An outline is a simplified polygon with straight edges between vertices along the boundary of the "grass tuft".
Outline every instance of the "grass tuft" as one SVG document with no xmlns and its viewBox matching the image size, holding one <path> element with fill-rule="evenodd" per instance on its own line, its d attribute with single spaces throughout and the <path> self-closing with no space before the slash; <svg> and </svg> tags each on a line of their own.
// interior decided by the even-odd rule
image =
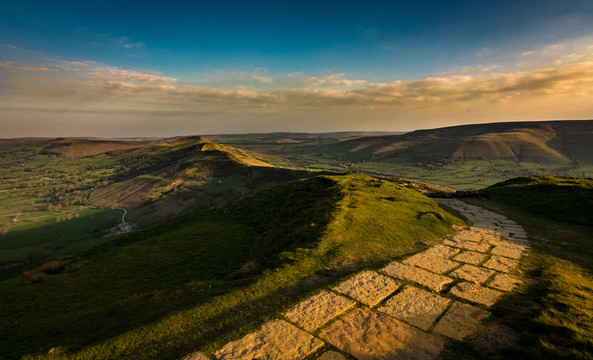
<svg viewBox="0 0 593 360">
<path fill-rule="evenodd" d="M 59 273 L 66 268 L 66 266 L 70 264 L 70 260 L 65 260 L 63 261 L 51 261 L 46 263 L 42 265 L 38 268 L 34 270 L 28 270 L 23 272 L 20 277 L 21 279 L 28 280 L 32 282 L 39 282 L 45 279 L 46 275 L 54 275 Z"/>
</svg>

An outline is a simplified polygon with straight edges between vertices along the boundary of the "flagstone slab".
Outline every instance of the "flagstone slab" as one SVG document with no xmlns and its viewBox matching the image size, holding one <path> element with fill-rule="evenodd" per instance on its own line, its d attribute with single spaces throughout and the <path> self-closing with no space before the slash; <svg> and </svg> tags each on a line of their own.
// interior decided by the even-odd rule
<svg viewBox="0 0 593 360">
<path fill-rule="evenodd" d="M 340 353 L 335 351 L 328 351 L 324 353 L 317 359 L 320 360 L 346 360 L 346 357 Z"/>
<path fill-rule="evenodd" d="M 525 233 L 525 231 L 523 227 L 518 225 L 504 225 L 504 229 L 509 231 L 513 233 Z"/>
<path fill-rule="evenodd" d="M 454 282 L 452 278 L 432 273 L 422 269 L 415 267 L 403 264 L 397 262 L 393 262 L 382 269 L 380 271 L 388 275 L 420 284 L 440 293 L 448 285 Z"/>
<path fill-rule="evenodd" d="M 214 354 L 217 359 L 222 360 L 251 360 L 255 359 L 262 360 L 273 360 L 277 359 L 294 360 L 298 360 L 312 353 L 322 347 L 324 343 L 305 332 L 282 320 L 274 320 L 263 325 L 261 329 L 254 333 L 249 334 L 239 340 L 228 343 Z"/>
<path fill-rule="evenodd" d="M 443 242 L 444 245 L 446 245 L 474 251 L 486 253 L 489 250 L 490 246 L 489 244 L 485 242 L 477 243 L 470 241 L 465 241 L 452 239 L 448 239 Z"/>
<path fill-rule="evenodd" d="M 420 267 L 436 273 L 444 273 L 458 266 L 460 263 L 446 259 L 448 257 L 453 255 L 459 251 L 459 250 L 449 247 L 441 245 L 436 245 L 436 246 L 424 252 L 414 255 L 402 262 L 405 264 Z"/>
<path fill-rule="evenodd" d="M 507 218 L 505 218 L 507 220 L 504 222 L 506 225 L 520 227 L 522 226 L 512 220 Z"/>
<path fill-rule="evenodd" d="M 506 274 L 497 274 L 493 279 L 488 285 L 488 286 L 504 291 L 511 291 L 518 286 L 523 283 L 521 280 L 517 279 Z"/>
<path fill-rule="evenodd" d="M 481 326 L 481 321 L 489 316 L 489 312 L 474 306 L 457 302 L 456 301 L 439 321 L 433 331 L 437 334 L 446 336 L 460 341 L 467 336 L 477 331 Z"/>
<path fill-rule="evenodd" d="M 486 306 L 490 306 L 494 304 L 500 296 L 504 294 L 503 292 L 496 290 L 487 288 L 483 286 L 476 284 L 465 282 L 463 282 L 456 285 L 451 289 L 450 294 L 455 296 L 469 301 L 475 303 L 481 304 Z"/>
<path fill-rule="evenodd" d="M 460 252 L 460 250 L 452 247 L 446 246 L 441 244 L 437 244 L 421 253 L 419 254 L 425 254 L 429 256 L 432 256 L 444 258 L 449 258 L 454 255 Z"/>
<path fill-rule="evenodd" d="M 488 243 L 495 246 L 503 246 L 524 251 L 527 250 L 528 247 L 524 245 L 514 242 L 514 240 L 496 239 L 492 240 L 488 240 Z"/>
<path fill-rule="evenodd" d="M 208 356 L 201 352 L 195 352 L 185 357 L 183 360 L 210 360 L 210 358 Z"/>
<path fill-rule="evenodd" d="M 482 238 L 483 236 L 483 241 L 489 243 L 489 241 L 494 240 L 496 240 L 500 239 L 500 234 L 493 234 L 484 232 Z"/>
<path fill-rule="evenodd" d="M 527 237 L 528 236 L 522 237 L 512 236 L 514 237 L 511 237 L 512 242 L 518 244 L 525 245 L 523 246 L 527 246 L 529 245 L 529 241 Z"/>
<path fill-rule="evenodd" d="M 504 246 L 499 245 L 494 247 L 491 251 L 492 254 L 498 255 L 510 258 L 516 259 L 520 259 L 520 258 L 522 254 L 522 250 L 515 248 Z"/>
<path fill-rule="evenodd" d="M 432 325 L 436 319 L 447 307 L 451 301 L 439 295 L 417 288 L 413 286 L 407 285 L 398 293 L 384 303 L 378 310 L 403 320 L 423 330 L 427 330 Z"/>
<path fill-rule="evenodd" d="M 334 290 L 357 300 L 366 305 L 371 307 L 377 304 L 398 289 L 401 284 L 400 282 L 381 274 L 371 271 L 364 271 L 335 287 Z"/>
<path fill-rule="evenodd" d="M 487 262 L 482 265 L 484 267 L 502 272 L 507 273 L 512 272 L 518 264 L 518 260 L 511 259 L 497 255 L 493 255 Z"/>
<path fill-rule="evenodd" d="M 495 273 L 495 271 L 483 268 L 478 267 L 473 265 L 466 264 L 452 272 L 450 275 L 464 280 L 476 283 L 482 283 L 486 281 L 489 277 Z"/>
<path fill-rule="evenodd" d="M 484 234 L 494 236 L 498 236 L 498 238 L 501 234 L 498 231 L 490 229 L 479 228 L 479 231 L 483 233 Z"/>
<path fill-rule="evenodd" d="M 391 317 L 365 309 L 357 308 L 335 322 L 322 331 L 319 336 L 341 350 L 352 355 L 359 360 L 398 360 L 402 359 L 419 360 L 435 359 L 443 349 L 444 341 L 440 338 L 424 332 Z"/>
<path fill-rule="evenodd" d="M 342 296 L 324 290 L 320 293 L 300 303 L 284 315 L 287 319 L 308 331 L 313 331 L 326 323 L 333 318 L 349 309 L 353 308 L 356 304 L 355 302 Z"/>
<path fill-rule="evenodd" d="M 487 254 L 480 253 L 467 250 L 464 250 L 463 252 L 453 257 L 453 260 L 474 265 L 477 265 L 481 263 L 487 256 Z"/>
<path fill-rule="evenodd" d="M 482 240 L 483 234 L 480 232 L 473 229 L 471 230 L 462 230 L 453 236 L 453 239 L 457 240 L 468 241 L 479 242 Z"/>
</svg>

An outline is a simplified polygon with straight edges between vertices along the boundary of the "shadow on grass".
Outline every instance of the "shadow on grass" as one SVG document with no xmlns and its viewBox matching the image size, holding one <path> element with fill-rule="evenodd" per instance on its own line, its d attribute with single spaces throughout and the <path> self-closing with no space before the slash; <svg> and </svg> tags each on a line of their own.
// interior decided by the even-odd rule
<svg viewBox="0 0 593 360">
<path fill-rule="evenodd" d="M 442 359 L 539 359 L 543 358 L 564 359 L 592 359 L 593 347 L 593 278 L 593 254 L 590 249 L 592 228 L 553 221 L 519 210 L 515 207 L 483 200 L 473 199 L 467 202 L 504 214 L 524 226 L 530 236 L 531 250 L 522 258 L 520 267 L 528 283 L 503 298 L 492 307 L 492 322 L 502 324 L 508 327 L 518 339 L 518 343 L 489 349 L 483 349 L 471 342 L 448 344 L 446 351 L 442 355 Z"/>
<path fill-rule="evenodd" d="M 342 195 L 334 180 L 322 177 L 280 185 L 263 191 L 257 195 L 217 210 L 185 215 L 147 230 L 122 236 L 92 249 L 73 259 L 68 271 L 37 284 L 26 283 L 21 280 L 10 280 L 0 283 L 1 305 L 0 352 L 9 358 L 17 358 L 30 353 L 44 353 L 56 346 L 62 346 L 73 351 L 102 343 L 146 325 L 161 323 L 173 314 L 196 309 L 215 296 L 222 296 L 248 287 L 270 270 L 295 261 L 294 253 L 315 246 L 324 232 Z M 306 286 L 307 279 L 288 289 L 283 289 L 225 311 L 212 319 L 207 318 L 196 322 L 201 327 L 180 352 L 192 346 L 248 328 L 277 312 L 279 307 L 288 301 L 286 297 L 319 286 L 316 281 Z M 254 263 L 254 267 L 243 269 L 247 263 Z"/>
</svg>

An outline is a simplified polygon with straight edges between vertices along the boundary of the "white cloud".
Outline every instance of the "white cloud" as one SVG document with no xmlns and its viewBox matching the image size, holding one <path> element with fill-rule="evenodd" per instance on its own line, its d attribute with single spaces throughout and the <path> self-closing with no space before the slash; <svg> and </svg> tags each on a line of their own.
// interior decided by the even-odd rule
<svg viewBox="0 0 593 360">
<path fill-rule="evenodd" d="M 123 45 L 123 47 L 129 49 L 138 48 L 142 48 L 144 45 L 144 43 L 140 42 L 136 43 L 128 43 Z"/>
<path fill-rule="evenodd" d="M 337 73 L 320 76 L 316 77 L 312 76 L 307 77 L 300 73 L 292 73 L 287 76 L 295 77 L 299 78 L 305 85 L 314 87 L 321 86 L 331 87 L 336 86 L 349 86 L 360 85 L 364 84 L 368 82 L 367 80 L 359 80 L 345 79 L 347 73 Z"/>
<path fill-rule="evenodd" d="M 561 56 L 546 62 L 553 65 L 555 60 L 564 60 L 554 65 L 525 67 L 523 71 L 509 70 L 502 65 L 494 64 L 475 65 L 449 74 L 410 80 L 399 80 L 387 82 L 371 82 L 360 79 L 349 79 L 347 73 L 334 73 L 321 76 L 308 76 L 302 73 L 291 73 L 278 77 L 267 76 L 266 71 L 216 73 L 215 85 L 180 84 L 178 79 L 159 74 L 123 69 L 85 61 L 55 61 L 45 66 L 0 62 L 0 71 L 7 72 L 14 68 L 24 69 L 11 75 L 11 83 L 0 89 L 0 106 L 25 107 L 35 104 L 40 108 L 61 108 L 88 113 L 99 114 L 122 109 L 140 122 L 174 113 L 189 124 L 199 113 L 203 122 L 212 121 L 222 124 L 243 124 L 240 132 L 253 124 L 249 122 L 266 119 L 286 128 L 297 123 L 312 126 L 311 131 L 319 129 L 320 124 L 334 124 L 334 129 L 361 126 L 357 124 L 383 119 L 381 124 L 389 124 L 392 119 L 400 118 L 412 121 L 416 127 L 423 126 L 414 119 L 457 119 L 464 118 L 496 120 L 509 120 L 505 116 L 537 119 L 557 117 L 568 114 L 573 118 L 593 117 L 593 53 L 582 48 L 580 52 Z M 43 76 L 36 75 L 34 71 L 47 71 Z M 24 70 L 34 68 L 51 70 Z"/>
<path fill-rule="evenodd" d="M 124 36 L 120 36 L 112 39 L 112 43 L 116 46 L 123 47 L 127 49 L 141 48 L 145 46 L 146 45 L 142 42 L 132 42 L 128 37 Z M 107 37 L 109 36 L 107 35 L 103 35 Z"/>
<path fill-rule="evenodd" d="M 223 89 L 192 85 L 176 86 L 170 81 L 151 81 L 153 75 L 122 71 L 111 72 L 108 80 L 91 81 L 77 84 L 88 89 L 94 89 L 113 96 L 148 96 L 157 99 L 167 99 L 189 103 L 209 102 L 212 106 L 217 103 L 265 103 L 272 105 L 306 106 L 310 105 L 321 106 L 370 104 L 406 106 L 421 102 L 429 106 L 443 102 L 455 103 L 477 104 L 485 102 L 520 101 L 527 99 L 570 96 L 574 95 L 593 94 L 593 62 L 582 63 L 537 69 L 530 71 L 485 74 L 472 76 L 464 75 L 437 77 L 406 81 L 396 81 L 385 83 L 367 83 L 362 86 L 349 90 L 329 87 L 363 85 L 355 80 L 342 79 L 343 74 L 334 74 L 323 77 L 309 78 L 311 84 L 320 84 L 325 85 L 306 88 L 275 88 L 263 91 L 246 88 Z"/>
<path fill-rule="evenodd" d="M 12 72 L 29 72 L 46 71 L 50 70 L 47 67 L 43 66 L 42 67 L 36 66 L 29 66 L 24 64 L 13 62 L 0 62 L 0 68 L 4 68 Z"/>
<path fill-rule="evenodd" d="M 273 77 L 269 77 L 257 75 L 251 75 L 250 78 L 259 82 L 269 84 L 273 83 L 274 79 Z"/>
<path fill-rule="evenodd" d="M 495 65 L 483 65 L 479 67 L 481 71 L 486 72 L 493 70 L 498 68 L 500 66 L 493 64 Z"/>
<path fill-rule="evenodd" d="M 177 82 L 178 79 L 170 77 L 162 76 L 158 74 L 151 74 L 130 70 L 126 70 L 113 67 L 98 67 L 91 69 L 90 75 L 97 78 L 104 79 L 121 80 L 142 82 L 159 83 L 170 83 Z"/>
</svg>

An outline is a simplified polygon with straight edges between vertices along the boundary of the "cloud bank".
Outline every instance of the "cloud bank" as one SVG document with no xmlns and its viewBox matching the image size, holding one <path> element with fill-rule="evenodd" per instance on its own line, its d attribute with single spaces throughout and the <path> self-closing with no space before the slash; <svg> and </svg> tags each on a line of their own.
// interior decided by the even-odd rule
<svg viewBox="0 0 593 360">
<path fill-rule="evenodd" d="M 563 54 L 550 63 L 519 70 L 500 71 L 503 67 L 493 64 L 476 67 L 473 73 L 464 70 L 454 74 L 417 79 L 374 82 L 367 79 L 355 79 L 351 74 L 339 73 L 311 76 L 300 73 L 291 73 L 276 77 L 260 73 L 233 73 L 217 86 L 184 82 L 180 79 L 162 74 L 130 70 L 89 62 L 55 60 L 47 64 L 24 64 L 13 62 L 0 62 L 0 79 L 6 85 L 0 88 L 0 124 L 4 130 L 1 137 L 50 135 L 145 136 L 167 136 L 181 134 L 270 131 L 404 130 L 465 123 L 495 121 L 593 118 L 593 52 Z M 538 51 L 530 50 L 518 54 L 522 58 L 535 56 Z M 557 47 L 542 48 L 541 53 L 556 51 Z"/>
</svg>

